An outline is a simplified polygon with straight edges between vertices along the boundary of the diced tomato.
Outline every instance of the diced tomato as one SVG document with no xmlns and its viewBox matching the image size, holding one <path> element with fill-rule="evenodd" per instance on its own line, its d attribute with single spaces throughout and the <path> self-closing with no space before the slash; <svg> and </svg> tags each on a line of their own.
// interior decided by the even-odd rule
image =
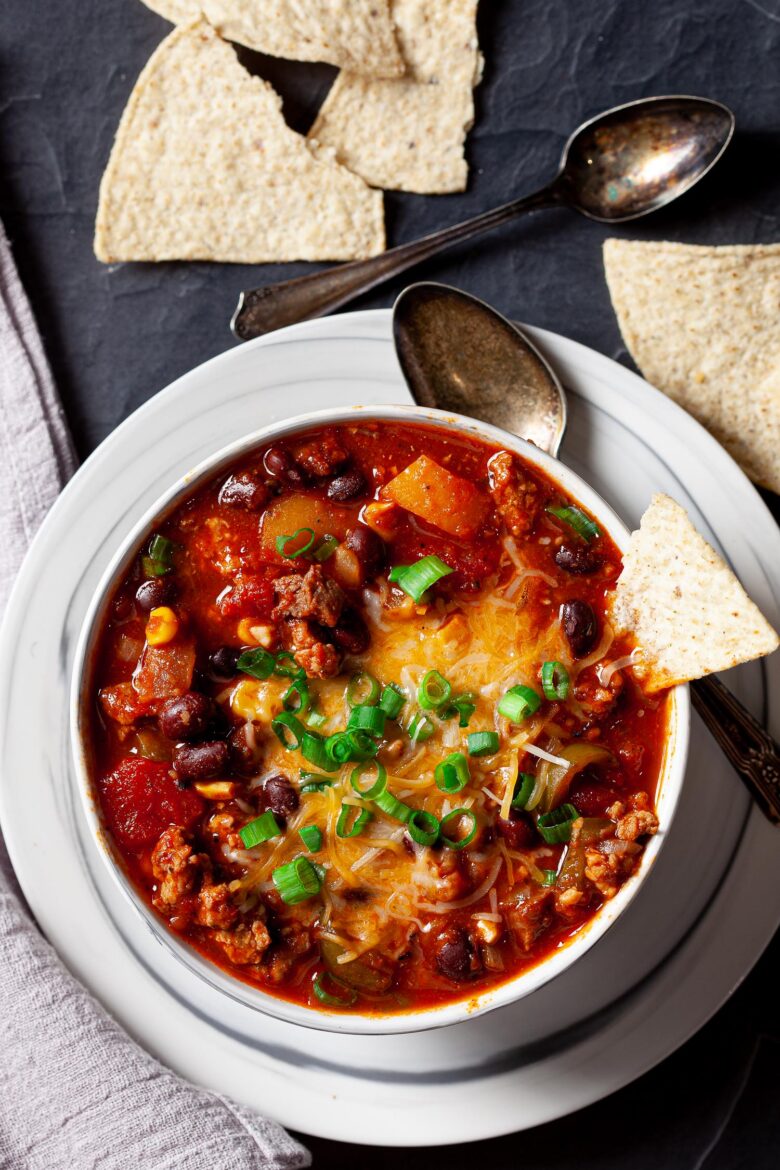
<svg viewBox="0 0 780 1170">
<path fill-rule="evenodd" d="M 138 757 L 126 757 L 101 783 L 104 810 L 109 828 L 120 846 L 129 850 L 138 851 L 154 844 L 169 825 L 174 824 L 188 827 L 200 816 L 204 807 L 204 800 L 193 790 L 179 789 L 170 774 L 168 765 Z"/>
<path fill-rule="evenodd" d="M 568 799 L 577 809 L 580 814 L 585 817 L 597 817 L 604 816 L 608 808 L 621 798 L 617 789 L 608 785 L 583 781 L 571 787 Z"/>
<path fill-rule="evenodd" d="M 252 617 L 270 618 L 274 603 L 272 578 L 255 578 L 235 583 L 220 595 L 217 603 L 223 617 Z"/>
<path fill-rule="evenodd" d="M 140 700 L 130 681 L 103 688 L 99 694 L 99 701 L 106 714 L 113 720 L 121 725 L 129 726 L 139 719 L 150 714 L 150 706 Z"/>
<path fill-rule="evenodd" d="M 182 695 L 190 688 L 194 671 L 196 655 L 194 641 L 186 639 L 159 646 L 146 645 L 135 669 L 132 682 L 140 702 L 148 703 Z"/>
</svg>

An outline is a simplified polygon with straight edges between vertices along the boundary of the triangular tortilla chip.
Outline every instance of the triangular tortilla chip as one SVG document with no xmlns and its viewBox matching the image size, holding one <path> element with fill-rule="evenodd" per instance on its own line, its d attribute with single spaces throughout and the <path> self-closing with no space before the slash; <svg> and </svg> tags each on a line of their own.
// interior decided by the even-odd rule
<svg viewBox="0 0 780 1170">
<path fill-rule="evenodd" d="M 233 50 L 204 20 L 175 29 L 153 55 L 136 84 L 122 118 L 101 187 L 95 238 L 95 253 L 102 261 L 193 259 L 254 263 L 293 260 L 338 260 L 372 256 L 384 248 L 382 196 L 294 132 L 284 123 L 280 98 L 267 83 L 250 76 L 239 63 Z"/>
<path fill-rule="evenodd" d="M 686 409 L 714 435 L 755 482 L 780 493 L 780 244 L 714 247 L 608 239 L 603 247 L 607 282 L 625 344 L 645 377 Z"/>
<path fill-rule="evenodd" d="M 396 77 L 403 73 L 404 65 L 398 46 L 390 10 L 390 0 L 143 0 L 148 6 L 175 24 L 189 23 L 202 14 L 224 38 L 273 56 L 295 60 L 327 62 L 358 73 L 376 77 Z"/>
<path fill-rule="evenodd" d="M 478 0 L 393 0 L 393 13 L 407 70 L 405 78 L 389 81 L 373 80 L 343 71 L 336 80 L 308 136 L 334 148 L 339 160 L 373 186 L 423 193 L 455 192 L 465 189 L 468 172 L 463 150 L 465 137 L 474 120 L 473 89 L 481 77 L 482 58 L 478 48 L 476 17 Z"/>
<path fill-rule="evenodd" d="M 668 496 L 657 494 L 642 518 L 640 528 L 632 534 L 611 604 L 611 619 L 618 629 L 634 633 L 640 654 L 634 668 L 648 690 L 653 692 L 772 653 L 778 647 L 778 636 L 743 589 L 733 572 L 695 529 L 683 508 Z"/>
</svg>

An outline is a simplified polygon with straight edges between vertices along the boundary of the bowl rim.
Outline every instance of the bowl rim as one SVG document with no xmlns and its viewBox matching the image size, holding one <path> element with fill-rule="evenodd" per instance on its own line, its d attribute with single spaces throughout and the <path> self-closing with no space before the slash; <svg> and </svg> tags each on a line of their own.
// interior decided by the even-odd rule
<svg viewBox="0 0 780 1170">
<path fill-rule="evenodd" d="M 92 652 L 105 608 L 115 586 L 135 556 L 139 542 L 158 519 L 174 510 L 185 496 L 246 453 L 267 442 L 326 425 L 342 425 L 362 421 L 405 421 L 472 436 L 514 451 L 541 470 L 601 521 L 622 553 L 631 533 L 615 511 L 587 482 L 558 459 L 505 429 L 449 411 L 402 403 L 371 406 L 347 406 L 302 413 L 261 427 L 216 450 L 175 480 L 145 511 L 120 543 L 98 581 L 81 626 L 71 674 L 69 705 L 71 754 L 77 778 L 81 807 L 97 850 L 113 881 L 157 939 L 189 972 L 248 1008 L 287 1022 L 316 1030 L 359 1035 L 384 1035 L 423 1031 L 460 1023 L 525 998 L 566 971 L 601 938 L 635 898 L 662 847 L 676 811 L 685 774 L 689 744 L 690 702 L 688 685 L 672 687 L 657 807 L 662 828 L 647 844 L 638 870 L 565 945 L 516 977 L 480 993 L 438 1006 L 398 1013 L 340 1012 L 308 1007 L 273 995 L 225 972 L 173 932 L 138 894 L 105 827 L 93 787 L 86 748 L 89 697 L 83 685 L 90 673 Z"/>
</svg>

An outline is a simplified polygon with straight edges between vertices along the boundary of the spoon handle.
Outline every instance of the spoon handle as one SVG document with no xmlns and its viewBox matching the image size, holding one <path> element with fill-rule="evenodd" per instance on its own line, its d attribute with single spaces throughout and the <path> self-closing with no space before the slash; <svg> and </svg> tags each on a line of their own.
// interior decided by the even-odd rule
<svg viewBox="0 0 780 1170">
<path fill-rule="evenodd" d="M 350 262 L 302 277 L 242 292 L 230 327 L 239 340 L 244 341 L 295 323 L 324 315 L 343 306 L 356 297 L 456 243 L 467 240 L 509 221 L 526 212 L 561 204 L 560 188 L 553 182 L 542 190 L 407 244 L 396 247 L 369 259 Z"/>
<path fill-rule="evenodd" d="M 776 741 L 716 677 L 709 676 L 692 683 L 691 690 L 694 707 L 768 819 L 775 824 L 780 823 L 780 747 Z"/>
</svg>

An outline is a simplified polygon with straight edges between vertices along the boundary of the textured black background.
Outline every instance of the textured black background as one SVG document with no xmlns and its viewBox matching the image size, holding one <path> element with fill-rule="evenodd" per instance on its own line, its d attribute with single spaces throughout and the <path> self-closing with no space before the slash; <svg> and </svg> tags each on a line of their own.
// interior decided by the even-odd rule
<svg viewBox="0 0 780 1170">
<path fill-rule="evenodd" d="M 91 242 L 98 184 L 122 109 L 139 71 L 169 27 L 137 0 L 0 0 L 0 208 L 83 457 L 131 411 L 177 376 L 232 344 L 227 324 L 239 290 L 310 270 L 304 265 L 249 267 L 191 264 L 100 266 L 92 255 Z M 386 196 L 389 242 L 400 243 L 531 190 L 551 177 L 565 136 L 578 122 L 608 106 L 649 94 L 681 92 L 715 96 L 735 109 L 737 139 L 714 175 L 674 207 L 621 231 L 631 237 L 714 243 L 774 242 L 780 238 L 780 0 L 482 0 L 479 36 L 488 61 L 468 150 L 473 173 L 468 193 L 442 197 Z M 728 1006 L 672 1059 L 610 1099 L 554 1125 L 475 1146 L 400 1155 L 409 1169 L 447 1163 L 536 1170 L 644 1169 L 761 1170 L 780 1166 L 780 1024 L 775 1010 L 780 949 L 777 941 Z M 475 292 L 520 319 L 569 335 L 628 364 L 607 296 L 600 260 L 602 229 L 561 210 L 526 219 L 474 247 L 464 247 L 426 267 L 427 274 Z M 305 131 L 336 72 L 327 66 L 295 65 L 242 52 L 245 63 L 271 80 L 283 95 L 288 121 Z M 311 1140 L 317 1166 L 350 1167 L 394 1165 L 400 1154 Z M 362 307 L 387 306 L 400 284 L 363 299 Z"/>
</svg>

